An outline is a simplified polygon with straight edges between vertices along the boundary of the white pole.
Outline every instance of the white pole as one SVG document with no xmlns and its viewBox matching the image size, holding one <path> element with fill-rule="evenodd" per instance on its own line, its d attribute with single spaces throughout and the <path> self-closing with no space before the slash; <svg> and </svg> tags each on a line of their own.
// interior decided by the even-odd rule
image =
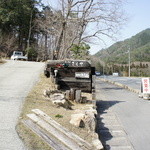
<svg viewBox="0 0 150 150">
<path fill-rule="evenodd" d="M 103 78 L 104 76 L 104 63 L 103 65 Z"/>
<path fill-rule="evenodd" d="M 131 60 L 130 55 L 130 46 L 129 48 L 129 75 L 128 75 L 130 78 L 130 65 L 131 63 L 130 60 L 131 62 L 130 58 Z"/>
</svg>

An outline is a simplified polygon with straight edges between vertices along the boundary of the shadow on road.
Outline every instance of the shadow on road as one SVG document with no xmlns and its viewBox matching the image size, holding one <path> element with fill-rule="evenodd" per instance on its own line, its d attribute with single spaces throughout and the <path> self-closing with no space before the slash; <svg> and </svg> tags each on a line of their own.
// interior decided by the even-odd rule
<svg viewBox="0 0 150 150">
<path fill-rule="evenodd" d="M 122 90 L 124 88 L 118 87 L 110 87 L 106 88 L 101 88 L 104 90 Z"/>
<path fill-rule="evenodd" d="M 108 146 L 107 141 L 111 140 L 113 138 L 112 131 L 113 122 L 115 120 L 114 116 L 110 111 L 109 113 L 109 108 L 118 103 L 125 102 L 123 101 L 116 101 L 114 100 L 110 101 L 106 101 L 100 100 L 96 102 L 97 110 L 97 124 L 96 131 L 105 149 L 105 150 L 109 150 L 111 149 L 109 145 Z M 117 131 L 117 127 L 118 126 L 114 126 L 113 128 L 116 128 Z"/>
</svg>

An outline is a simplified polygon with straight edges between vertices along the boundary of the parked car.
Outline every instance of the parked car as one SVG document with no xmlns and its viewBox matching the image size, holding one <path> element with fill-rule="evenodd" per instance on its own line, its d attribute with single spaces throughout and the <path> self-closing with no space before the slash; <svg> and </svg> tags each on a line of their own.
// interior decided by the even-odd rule
<svg viewBox="0 0 150 150">
<path fill-rule="evenodd" d="M 12 57 L 11 55 L 11 60 L 26 60 L 24 61 L 28 60 L 27 56 L 23 56 L 23 52 L 19 51 L 14 51 Z"/>
<path fill-rule="evenodd" d="M 117 72 L 115 72 L 111 75 L 115 76 L 119 76 L 119 73 Z"/>
<path fill-rule="evenodd" d="M 96 76 L 100 76 L 102 74 L 100 72 L 96 71 L 95 74 Z"/>
</svg>

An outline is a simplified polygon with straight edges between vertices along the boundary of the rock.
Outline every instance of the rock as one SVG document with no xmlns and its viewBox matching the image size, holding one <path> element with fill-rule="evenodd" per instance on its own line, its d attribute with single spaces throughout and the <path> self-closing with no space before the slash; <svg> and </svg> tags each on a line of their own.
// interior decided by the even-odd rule
<svg viewBox="0 0 150 150">
<path fill-rule="evenodd" d="M 97 149 L 95 150 L 103 150 L 103 146 L 101 142 L 97 139 L 96 139 L 92 141 L 93 146 Z"/>
<path fill-rule="evenodd" d="M 50 100 L 53 101 L 60 100 L 64 100 L 65 98 L 64 94 L 60 93 L 56 93 L 51 95 L 50 96 Z"/>
<path fill-rule="evenodd" d="M 46 97 L 50 97 L 51 91 L 46 89 L 46 90 L 43 91 L 43 95 Z"/>
<path fill-rule="evenodd" d="M 94 113 L 92 114 L 97 115 L 97 113 L 96 109 L 95 109 L 91 107 L 87 110 L 86 109 L 86 113 L 90 112 L 88 113 Z"/>
<path fill-rule="evenodd" d="M 94 132 L 93 131 L 92 139 L 94 140 L 95 139 L 99 139 L 99 137 L 98 133 Z"/>
<path fill-rule="evenodd" d="M 70 123 L 75 126 L 78 127 L 83 127 L 87 128 L 89 132 L 95 132 L 97 120 L 96 122 L 95 113 L 94 108 L 92 111 L 92 109 L 90 110 L 75 110 L 75 114 L 72 114 L 71 117 Z"/>
<path fill-rule="evenodd" d="M 79 113 L 85 114 L 85 110 L 77 109 L 75 111 L 74 109 L 74 114 L 81 114 Z"/>
<path fill-rule="evenodd" d="M 60 99 L 56 100 L 53 100 L 52 103 L 59 107 L 63 107 L 67 109 L 73 109 L 71 107 L 71 103 L 68 101 L 64 99 L 58 100 Z"/>
<path fill-rule="evenodd" d="M 61 93 L 55 93 L 50 95 L 50 99 L 52 102 L 54 104 L 59 107 L 63 107 L 67 109 L 73 109 L 71 107 L 72 105 L 69 101 L 65 99 L 65 95 Z"/>
<path fill-rule="evenodd" d="M 62 94 L 61 91 L 57 90 L 54 90 L 53 88 L 53 90 L 49 88 L 44 90 L 43 91 L 43 95 L 46 97 L 50 97 L 50 95 L 57 94 Z"/>
<path fill-rule="evenodd" d="M 89 111 L 86 111 L 85 114 L 84 120 L 83 120 L 86 128 L 87 128 L 89 132 L 95 132 L 97 121 L 93 112 Z"/>
<path fill-rule="evenodd" d="M 83 113 L 80 113 L 76 114 L 72 114 L 71 117 L 70 123 L 75 126 L 78 127 L 83 127 L 81 128 L 85 127 L 84 121 L 83 120 L 85 116 L 85 114 Z"/>
<path fill-rule="evenodd" d="M 61 100 L 53 100 L 52 103 L 58 105 L 58 106 L 62 106 L 65 105 L 66 101 L 67 100 L 63 99 Z"/>
<path fill-rule="evenodd" d="M 150 100 L 150 93 L 144 93 L 143 95 L 143 99 L 148 100 Z"/>
<path fill-rule="evenodd" d="M 140 93 L 139 96 L 139 98 L 143 98 L 143 93 Z"/>
</svg>

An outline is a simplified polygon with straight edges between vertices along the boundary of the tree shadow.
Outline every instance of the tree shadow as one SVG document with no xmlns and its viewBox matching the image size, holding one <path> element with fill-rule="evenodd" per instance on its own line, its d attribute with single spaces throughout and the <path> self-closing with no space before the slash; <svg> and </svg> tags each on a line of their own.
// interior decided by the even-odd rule
<svg viewBox="0 0 150 150">
<path fill-rule="evenodd" d="M 109 87 L 105 88 L 102 88 L 107 91 L 112 90 L 123 90 L 125 88 L 117 87 Z"/>
<path fill-rule="evenodd" d="M 98 134 L 99 138 L 101 141 L 103 145 L 105 150 L 110 150 L 111 148 L 109 144 L 108 146 L 108 141 L 112 139 L 113 137 L 112 132 L 104 122 L 106 121 L 103 121 L 107 119 L 104 116 L 108 114 L 109 108 L 118 103 L 125 102 L 123 101 L 115 101 L 117 100 L 107 101 L 100 100 L 96 102 L 97 110 L 97 114 L 96 119 L 97 117 L 97 122 L 96 133 Z M 110 115 L 108 119 L 109 120 L 111 120 L 111 113 L 109 113 Z M 110 126 L 112 125 L 111 123 Z"/>
</svg>

